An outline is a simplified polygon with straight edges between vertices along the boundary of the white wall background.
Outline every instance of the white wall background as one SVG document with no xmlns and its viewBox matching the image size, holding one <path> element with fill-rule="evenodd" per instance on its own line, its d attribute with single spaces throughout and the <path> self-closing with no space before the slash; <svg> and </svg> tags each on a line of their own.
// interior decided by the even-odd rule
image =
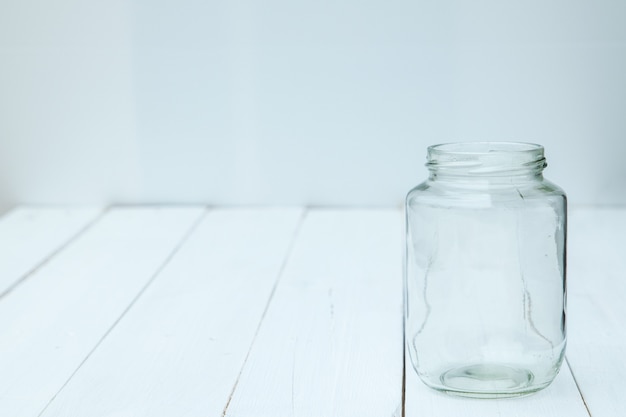
<svg viewBox="0 0 626 417">
<path fill-rule="evenodd" d="M 463 140 L 522 140 L 545 144 L 550 165 L 545 175 L 565 188 L 573 204 L 626 204 L 626 2 L 622 0 L 429 1 L 147 0 L 121 1 L 39 0 L 1 0 L 0 5 L 0 201 L 5 203 L 149 203 L 398 205 L 407 190 L 427 176 L 423 163 L 427 144 Z"/>
</svg>

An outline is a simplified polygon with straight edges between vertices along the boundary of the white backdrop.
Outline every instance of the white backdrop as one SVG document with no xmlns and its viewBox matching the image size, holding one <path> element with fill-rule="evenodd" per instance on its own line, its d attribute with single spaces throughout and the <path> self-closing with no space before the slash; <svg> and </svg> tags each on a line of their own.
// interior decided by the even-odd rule
<svg viewBox="0 0 626 417">
<path fill-rule="evenodd" d="M 566 189 L 573 204 L 626 204 L 626 2 L 619 0 L 530 0 L 514 2 L 445 0 L 409 1 L 167 0 L 104 1 L 56 0 L 3 0 L 0 4 L 0 200 L 4 203 L 164 203 L 365 205 L 398 206 L 409 188 L 425 178 L 425 146 L 434 143 L 464 140 L 519 140 L 545 144 L 549 165 L 546 176 Z"/>
</svg>

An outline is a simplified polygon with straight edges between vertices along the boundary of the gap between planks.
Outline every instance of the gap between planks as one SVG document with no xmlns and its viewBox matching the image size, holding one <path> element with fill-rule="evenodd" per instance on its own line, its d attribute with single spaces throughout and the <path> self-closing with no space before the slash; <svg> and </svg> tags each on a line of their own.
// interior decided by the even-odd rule
<svg viewBox="0 0 626 417">
<path fill-rule="evenodd" d="M 586 401 L 583 393 L 578 382 L 577 378 L 566 354 L 565 358 L 565 362 L 570 371 L 571 374 L 582 401 L 586 409 L 586 410 L 590 417 L 593 417 L 591 412 Z"/>
<path fill-rule="evenodd" d="M 249 348 L 247 352 L 227 401 L 222 413 L 222 417 L 225 417 L 241 376 L 253 347 L 272 300 L 280 281 L 297 240 L 300 230 L 309 211 L 309 207 L 305 207 L 302 212 L 295 229 L 287 250 L 283 261 L 277 274 L 277 276 L 265 306 Z"/>
</svg>

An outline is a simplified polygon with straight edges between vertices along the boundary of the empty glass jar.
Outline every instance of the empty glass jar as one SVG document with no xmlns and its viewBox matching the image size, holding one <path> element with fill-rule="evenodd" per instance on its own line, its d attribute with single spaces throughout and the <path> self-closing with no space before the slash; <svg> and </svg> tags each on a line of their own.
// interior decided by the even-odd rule
<svg viewBox="0 0 626 417">
<path fill-rule="evenodd" d="M 406 248 L 405 303 L 407 347 L 413 366 L 424 383 L 437 390 L 464 396 L 491 398 L 525 395 L 548 386 L 559 371 L 566 343 L 565 315 L 566 195 L 560 188 L 544 179 L 542 173 L 546 165 L 543 146 L 527 143 L 477 142 L 436 145 L 428 148 L 429 178 L 409 192 L 406 201 Z"/>
</svg>

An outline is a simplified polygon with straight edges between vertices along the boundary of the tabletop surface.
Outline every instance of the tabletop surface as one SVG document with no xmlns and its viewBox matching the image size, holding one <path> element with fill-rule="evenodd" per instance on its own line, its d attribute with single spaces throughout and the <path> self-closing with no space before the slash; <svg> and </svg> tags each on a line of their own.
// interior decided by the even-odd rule
<svg viewBox="0 0 626 417">
<path fill-rule="evenodd" d="M 156 206 L 150 207 L 76 208 L 19 207 L 0 218 L 0 400 L 0 417 L 258 416 L 335 416 L 339 417 L 450 416 L 530 416 L 605 417 L 626 415 L 626 326 L 626 282 L 623 278 L 626 262 L 623 239 L 626 234 L 626 209 L 572 209 L 569 221 L 568 272 L 568 357 L 552 386 L 534 395 L 517 399 L 481 400 L 452 397 L 427 389 L 404 360 L 402 306 L 403 212 L 389 209 L 225 208 Z"/>
</svg>

